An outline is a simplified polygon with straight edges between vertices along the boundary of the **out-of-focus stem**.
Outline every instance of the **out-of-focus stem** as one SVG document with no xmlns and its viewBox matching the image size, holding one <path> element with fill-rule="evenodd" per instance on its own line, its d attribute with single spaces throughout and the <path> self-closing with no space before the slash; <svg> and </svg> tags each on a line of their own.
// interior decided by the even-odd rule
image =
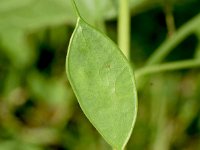
<svg viewBox="0 0 200 150">
<path fill-rule="evenodd" d="M 198 14 L 198 15 L 184 25 L 175 33 L 174 34 L 171 38 L 166 39 L 166 41 L 156 50 L 155 51 L 148 60 L 146 65 L 152 65 L 158 63 L 160 63 L 173 49 L 174 48 L 183 40 L 189 35 L 192 33 L 196 33 L 194 32 L 199 28 L 200 24 L 200 14 Z"/>
<path fill-rule="evenodd" d="M 176 29 L 175 25 L 174 18 L 172 10 L 172 6 L 168 0 L 165 0 L 164 6 L 165 18 L 168 31 L 168 36 L 170 37 L 174 34 Z"/>
<path fill-rule="evenodd" d="M 130 13 L 129 4 L 129 0 L 119 0 L 119 8 L 118 25 L 118 43 L 119 47 L 127 58 L 128 60 L 130 57 Z"/>
<path fill-rule="evenodd" d="M 190 60 L 188 60 L 173 62 L 161 64 L 155 65 L 144 67 L 140 69 L 135 71 L 135 73 L 136 79 L 140 78 L 142 76 L 146 75 L 160 72 L 176 70 L 183 69 L 191 68 L 200 67 L 200 60 L 194 59 Z"/>
</svg>

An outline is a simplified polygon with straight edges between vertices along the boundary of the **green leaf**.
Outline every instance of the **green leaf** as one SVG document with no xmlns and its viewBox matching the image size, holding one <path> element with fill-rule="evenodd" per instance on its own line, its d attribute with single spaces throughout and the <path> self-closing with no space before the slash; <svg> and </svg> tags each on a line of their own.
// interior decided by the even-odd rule
<svg viewBox="0 0 200 150">
<path fill-rule="evenodd" d="M 137 96 L 133 72 L 128 62 L 118 47 L 109 39 L 104 35 L 90 26 L 81 19 L 79 18 L 74 32 L 71 38 L 70 45 L 69 45 L 66 63 L 67 74 L 73 90 L 83 111 L 90 121 L 99 132 L 110 145 L 114 148 L 118 150 L 124 148 L 129 139 L 135 122 L 137 111 Z"/>
</svg>

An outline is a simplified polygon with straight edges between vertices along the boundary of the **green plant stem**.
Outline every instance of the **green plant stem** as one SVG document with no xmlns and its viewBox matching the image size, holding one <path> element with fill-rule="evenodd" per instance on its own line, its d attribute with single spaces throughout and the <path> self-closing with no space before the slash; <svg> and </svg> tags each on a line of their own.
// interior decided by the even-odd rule
<svg viewBox="0 0 200 150">
<path fill-rule="evenodd" d="M 197 43 L 199 44 L 197 44 L 194 56 L 197 60 L 198 59 L 200 58 L 200 42 Z M 197 33 L 197 38 L 199 42 L 200 40 L 200 29 Z"/>
<path fill-rule="evenodd" d="M 75 0 L 71 0 L 72 2 L 77 15 L 79 17 L 82 19 L 81 15 L 80 14 L 79 10 L 76 4 Z"/>
<path fill-rule="evenodd" d="M 200 22 L 200 14 L 198 15 L 190 21 L 181 27 L 172 37 L 167 39 L 151 56 L 147 62 L 147 65 L 151 65 L 153 64 L 160 63 L 173 49 L 176 46 L 189 35 L 194 32 L 199 28 Z"/>
<path fill-rule="evenodd" d="M 175 32 L 176 28 L 175 25 L 174 18 L 172 10 L 172 6 L 170 2 L 167 0 L 165 0 L 164 5 L 165 18 L 168 31 L 168 36 L 171 37 L 172 37 Z"/>
<path fill-rule="evenodd" d="M 194 59 L 190 60 L 188 60 L 173 62 L 161 64 L 158 65 L 148 66 L 135 71 L 136 80 L 142 76 L 150 74 L 159 72 L 168 71 L 183 69 L 191 68 L 200 67 L 200 60 Z"/>
<path fill-rule="evenodd" d="M 118 25 L 118 43 L 119 47 L 122 51 L 128 60 L 130 57 L 130 13 L 129 4 L 129 0 L 119 0 L 119 8 Z"/>
</svg>

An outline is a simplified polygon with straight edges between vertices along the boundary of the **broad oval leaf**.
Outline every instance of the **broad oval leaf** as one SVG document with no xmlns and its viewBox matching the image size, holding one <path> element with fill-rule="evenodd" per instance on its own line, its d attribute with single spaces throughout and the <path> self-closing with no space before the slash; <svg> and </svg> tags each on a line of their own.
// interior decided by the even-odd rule
<svg viewBox="0 0 200 150">
<path fill-rule="evenodd" d="M 89 25 L 79 18 L 74 32 L 71 38 L 70 45 L 69 45 L 66 63 L 67 75 L 72 87 L 74 92 L 83 111 L 90 121 L 99 132 L 110 145 L 115 149 L 119 150 L 124 148 L 129 139 L 135 122 L 137 110 L 137 96 L 134 78 L 132 70 L 128 62 L 122 53 L 119 49 L 111 40 L 101 33 L 93 28 Z"/>
</svg>

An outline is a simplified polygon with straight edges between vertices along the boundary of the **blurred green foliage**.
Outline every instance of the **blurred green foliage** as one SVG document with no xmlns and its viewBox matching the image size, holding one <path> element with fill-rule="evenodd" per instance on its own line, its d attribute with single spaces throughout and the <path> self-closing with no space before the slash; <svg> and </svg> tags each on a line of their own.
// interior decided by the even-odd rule
<svg viewBox="0 0 200 150">
<path fill-rule="evenodd" d="M 70 0 L 0 0 L 0 150 L 81 150 L 85 149 L 90 150 L 104 150 L 110 148 L 88 121 L 79 108 L 65 74 L 65 60 L 68 43 L 76 21 L 76 17 Z M 139 109 L 137 121 L 131 139 L 128 144 L 127 149 L 143 150 L 143 149 L 156 150 L 177 150 L 181 149 L 190 150 L 196 150 L 200 149 L 200 107 L 199 103 L 200 95 L 200 80 L 199 69 L 187 69 L 187 70 L 156 74 L 149 76 L 144 85 L 139 91 Z M 200 12 L 200 0 L 130 0 L 130 8 L 132 13 L 131 24 L 131 59 L 134 63 L 136 68 L 141 67 L 150 55 L 167 37 L 167 28 L 165 20 L 165 9 L 166 1 L 172 8 L 176 27 L 178 28 L 195 16 Z M 117 0 L 77 0 L 77 3 L 83 17 L 91 24 L 108 35 L 115 41 L 117 35 L 116 31 L 117 21 L 118 4 Z M 189 36 L 177 47 L 172 51 L 165 61 L 193 58 L 194 54 L 199 60 L 200 48 L 200 30 L 193 35 Z"/>
</svg>

